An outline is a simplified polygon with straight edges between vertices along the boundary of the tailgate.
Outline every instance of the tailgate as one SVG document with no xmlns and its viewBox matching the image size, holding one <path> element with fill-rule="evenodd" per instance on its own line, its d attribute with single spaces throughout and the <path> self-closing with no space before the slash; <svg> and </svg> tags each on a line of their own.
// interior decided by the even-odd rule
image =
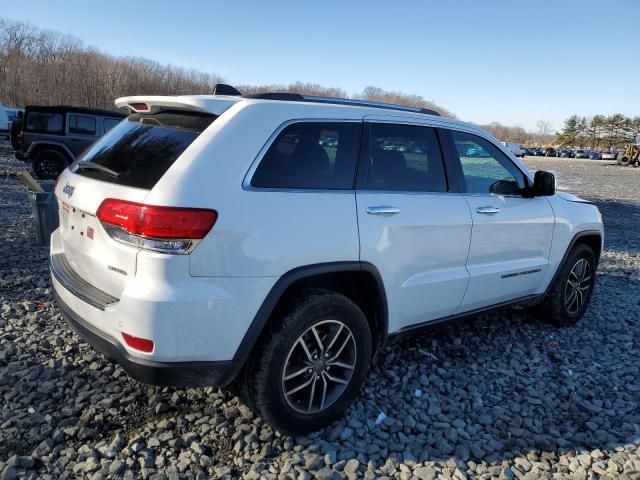
<svg viewBox="0 0 640 480">
<path fill-rule="evenodd" d="M 150 191 L 133 188 L 100 181 L 71 173 L 67 168 L 60 177 L 55 190 L 56 198 L 58 202 L 60 219 L 60 233 L 63 245 L 65 258 L 71 267 L 81 278 L 102 291 L 119 298 L 127 283 L 135 275 L 136 267 L 137 248 L 120 243 L 109 237 L 95 215 L 102 201 L 107 198 L 117 198 L 141 203 Z"/>
</svg>

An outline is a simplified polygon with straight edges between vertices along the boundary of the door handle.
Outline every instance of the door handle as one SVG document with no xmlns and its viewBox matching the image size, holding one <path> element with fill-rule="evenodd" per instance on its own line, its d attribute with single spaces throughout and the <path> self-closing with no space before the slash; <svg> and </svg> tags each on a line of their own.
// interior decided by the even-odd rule
<svg viewBox="0 0 640 480">
<path fill-rule="evenodd" d="M 366 212 L 371 215 L 392 215 L 400 213 L 400 209 L 396 207 L 388 206 L 377 206 L 375 207 L 367 207 Z"/>
<path fill-rule="evenodd" d="M 490 215 L 498 213 L 500 210 L 499 208 L 490 206 L 486 206 L 482 207 L 478 207 L 475 211 L 479 214 L 483 214 Z"/>
</svg>

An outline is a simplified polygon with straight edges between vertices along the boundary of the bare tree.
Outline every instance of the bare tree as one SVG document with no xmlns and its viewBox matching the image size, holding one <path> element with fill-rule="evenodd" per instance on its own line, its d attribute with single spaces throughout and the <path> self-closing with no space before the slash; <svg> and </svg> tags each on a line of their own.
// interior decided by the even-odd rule
<svg viewBox="0 0 640 480">
<path fill-rule="evenodd" d="M 144 58 L 114 57 L 94 49 L 85 47 L 78 38 L 46 30 L 39 30 L 29 24 L 0 20 L 0 98 L 6 105 L 16 107 L 31 104 L 64 104 L 113 109 L 113 100 L 119 96 L 152 94 L 159 95 L 204 94 L 211 93 L 215 85 L 223 80 L 219 74 L 190 70 L 161 64 Z M 332 97 L 346 97 L 347 93 L 339 87 L 325 87 L 312 83 L 297 82 L 287 85 L 242 85 L 238 88 L 245 93 L 257 93 L 267 91 L 278 91 Z M 376 87 L 368 87 L 356 97 L 371 100 L 398 103 L 437 110 L 444 115 L 454 117 L 449 111 L 416 95 L 385 91 Z"/>
<path fill-rule="evenodd" d="M 545 120 L 538 120 L 536 125 L 538 132 L 538 146 L 543 146 L 550 138 L 553 129 L 552 125 L 549 121 Z"/>
</svg>

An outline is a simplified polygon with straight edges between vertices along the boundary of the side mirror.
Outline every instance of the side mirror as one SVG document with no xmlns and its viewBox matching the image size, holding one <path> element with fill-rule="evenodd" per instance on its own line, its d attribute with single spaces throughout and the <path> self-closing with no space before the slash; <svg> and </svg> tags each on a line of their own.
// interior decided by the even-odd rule
<svg viewBox="0 0 640 480">
<path fill-rule="evenodd" d="M 556 180 L 554 174 L 546 171 L 535 171 L 533 190 L 533 196 L 551 196 L 555 194 L 556 186 Z"/>
</svg>

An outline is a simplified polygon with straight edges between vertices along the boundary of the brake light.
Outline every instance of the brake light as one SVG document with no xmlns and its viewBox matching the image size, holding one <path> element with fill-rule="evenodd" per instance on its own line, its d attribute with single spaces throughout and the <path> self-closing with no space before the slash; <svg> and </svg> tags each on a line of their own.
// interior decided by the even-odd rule
<svg viewBox="0 0 640 480">
<path fill-rule="evenodd" d="M 149 108 L 147 104 L 145 103 L 130 103 L 129 106 L 133 109 L 137 111 L 149 111 Z"/>
<path fill-rule="evenodd" d="M 126 344 L 130 347 L 143 352 L 149 353 L 153 351 L 154 346 L 154 342 L 151 340 L 133 336 L 122 332 L 122 335 L 124 339 Z"/>
<path fill-rule="evenodd" d="M 142 248 L 167 253 L 189 253 L 211 229 L 219 216 L 215 210 L 191 208 L 170 207 L 146 205 L 112 198 L 104 199 L 98 209 L 96 215 L 111 237 L 118 241 Z"/>
<path fill-rule="evenodd" d="M 21 130 L 16 136 L 16 142 L 21 145 L 23 144 L 24 140 L 24 136 Z"/>
</svg>

